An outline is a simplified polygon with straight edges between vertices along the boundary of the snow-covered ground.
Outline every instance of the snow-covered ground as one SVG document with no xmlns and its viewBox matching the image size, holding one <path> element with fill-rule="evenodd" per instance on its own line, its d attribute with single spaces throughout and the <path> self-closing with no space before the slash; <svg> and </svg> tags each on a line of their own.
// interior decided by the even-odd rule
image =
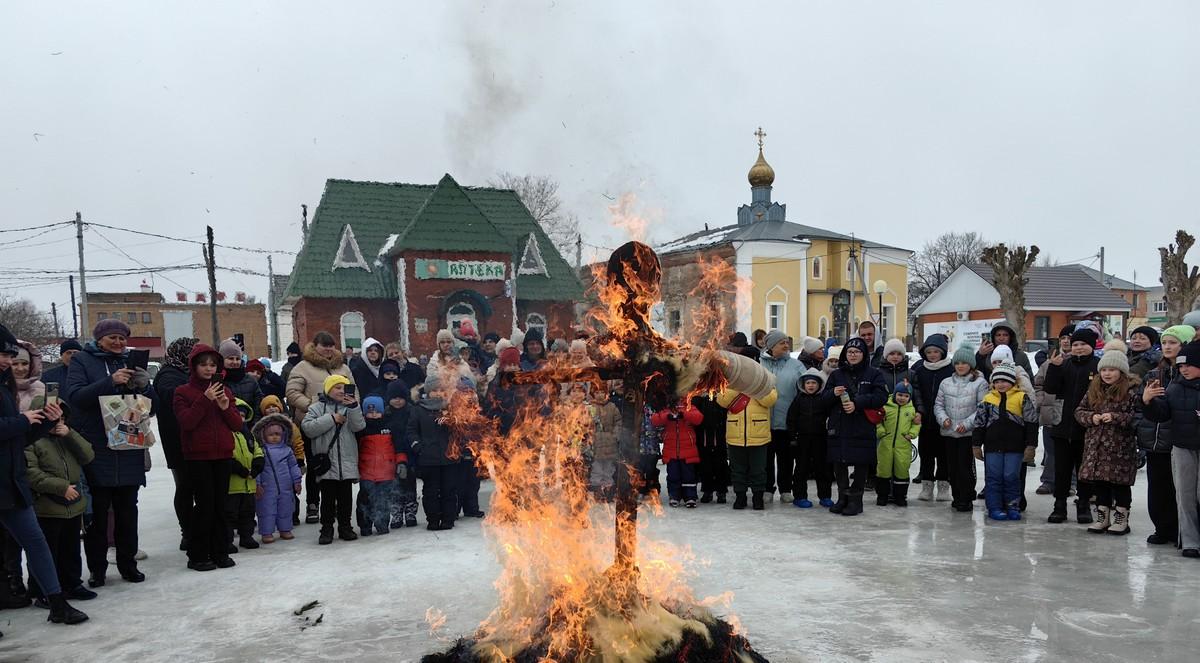
<svg viewBox="0 0 1200 663">
<path fill-rule="evenodd" d="M 661 520 L 645 516 L 651 536 L 690 545 L 701 562 L 693 584 L 699 596 L 734 592 L 733 606 L 755 647 L 773 661 L 1192 661 L 1200 628 L 1200 564 L 1169 547 L 1147 547 L 1144 474 L 1136 488 L 1132 536 L 1088 536 L 1079 525 L 1048 525 L 1049 498 L 1030 495 L 1029 521 L 991 524 L 981 513 L 953 514 L 946 503 L 920 503 L 912 493 L 909 509 L 868 507 L 864 515 L 850 518 L 774 503 L 764 512 L 738 512 L 713 504 L 695 510 L 667 509 Z M 236 568 L 200 574 L 186 569 L 171 505 L 172 481 L 159 452 L 141 500 L 141 545 L 151 556 L 141 564 L 148 581 L 139 585 L 125 583 L 112 567 L 99 599 L 79 604 L 93 619 L 75 628 L 45 624 L 45 613 L 34 608 L 0 612 L 0 661 L 239 661 L 298 660 L 414 661 L 474 628 L 493 608 L 497 564 L 482 538 L 480 521 L 465 519 L 453 531 L 433 533 L 419 528 L 318 548 L 316 525 L 300 526 L 297 539 L 238 554 Z M 447 616 L 443 630 L 432 636 L 425 615 L 431 607 Z M 313 599 L 321 605 L 299 617 L 292 612 Z"/>
</svg>

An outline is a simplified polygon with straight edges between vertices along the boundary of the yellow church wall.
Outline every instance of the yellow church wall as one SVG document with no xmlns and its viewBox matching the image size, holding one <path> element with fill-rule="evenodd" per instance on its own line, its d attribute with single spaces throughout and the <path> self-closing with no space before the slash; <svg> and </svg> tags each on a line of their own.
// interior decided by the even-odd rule
<svg viewBox="0 0 1200 663">
<path fill-rule="evenodd" d="M 802 322 L 804 261 L 754 257 L 752 265 L 752 293 L 751 316 L 753 329 L 768 329 L 767 312 L 769 303 L 782 303 L 785 308 L 785 321 L 784 332 L 794 337 L 803 334 Z"/>
</svg>

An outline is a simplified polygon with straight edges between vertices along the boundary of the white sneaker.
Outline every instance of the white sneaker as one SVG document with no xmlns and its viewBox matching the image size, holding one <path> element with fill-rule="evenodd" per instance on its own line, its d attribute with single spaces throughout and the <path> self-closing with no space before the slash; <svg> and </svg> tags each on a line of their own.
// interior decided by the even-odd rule
<svg viewBox="0 0 1200 663">
<path fill-rule="evenodd" d="M 952 493 L 950 485 L 948 481 L 937 481 L 937 490 L 936 501 L 940 502 L 951 501 L 952 497 L 951 493 Z"/>
<path fill-rule="evenodd" d="M 921 487 L 921 491 L 918 497 L 919 500 L 924 501 L 934 501 L 934 481 L 930 480 L 922 481 Z"/>
<path fill-rule="evenodd" d="M 140 561 L 147 559 L 148 555 L 142 549 L 138 549 L 135 554 L 135 560 Z"/>
<path fill-rule="evenodd" d="M 791 493 L 787 492 L 781 492 L 779 495 L 779 499 L 780 503 L 785 504 L 791 503 L 793 501 L 793 497 Z"/>
</svg>

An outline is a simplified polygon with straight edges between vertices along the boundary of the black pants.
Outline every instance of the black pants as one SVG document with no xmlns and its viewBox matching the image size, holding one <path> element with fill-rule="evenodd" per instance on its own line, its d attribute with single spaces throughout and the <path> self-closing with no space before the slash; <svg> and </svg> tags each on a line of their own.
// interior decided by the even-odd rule
<svg viewBox="0 0 1200 663">
<path fill-rule="evenodd" d="M 793 450 L 791 446 L 792 434 L 786 430 L 772 430 L 769 448 L 769 455 L 766 468 L 767 476 L 767 493 L 775 492 L 777 486 L 779 492 L 788 492 L 792 490 L 794 466 Z"/>
<path fill-rule="evenodd" d="M 427 522 L 431 524 L 453 524 L 459 509 L 459 485 L 463 472 L 458 464 L 436 466 L 428 466 L 420 468 L 420 477 L 423 482 L 422 495 Z"/>
<path fill-rule="evenodd" d="M 923 481 L 949 481 L 949 474 L 947 464 L 948 457 L 947 450 L 947 442 L 942 436 L 936 423 L 922 423 L 918 439 L 918 450 L 920 466 L 917 478 Z"/>
<path fill-rule="evenodd" d="M 1171 465 L 1171 452 L 1157 453 L 1152 452 L 1147 454 L 1147 509 L 1156 533 L 1170 541 L 1178 540 L 1178 516 L 1176 494 Z"/>
<path fill-rule="evenodd" d="M 811 473 L 815 477 L 818 499 L 829 499 L 832 495 L 833 472 L 831 466 L 827 461 L 827 439 L 823 436 L 818 437 L 801 437 L 797 439 L 797 445 L 794 449 L 795 465 L 795 471 L 793 477 L 793 491 L 795 499 L 807 499 L 808 493 L 808 477 Z"/>
<path fill-rule="evenodd" d="M 727 491 L 730 483 L 730 472 L 728 463 L 723 428 L 719 434 L 712 428 L 705 426 L 697 429 L 700 458 L 699 477 L 701 484 L 702 492 L 723 494 Z"/>
<path fill-rule="evenodd" d="M 660 473 L 658 467 L 660 456 L 653 454 L 643 453 L 639 455 L 638 464 L 638 468 L 641 479 L 641 483 L 639 487 L 638 492 L 643 495 L 647 495 L 653 491 L 661 492 Z"/>
<path fill-rule="evenodd" d="M 7 575 L 20 578 L 24 578 L 24 573 L 22 559 L 22 549 L 20 545 L 12 535 L 4 528 L 0 528 L 0 557 L 2 557 L 3 572 Z"/>
<path fill-rule="evenodd" d="M 1128 509 L 1131 505 L 1131 486 L 1119 485 L 1104 481 L 1098 481 L 1094 482 L 1089 482 L 1092 489 L 1097 498 L 1097 506 L 1118 507 Z"/>
<path fill-rule="evenodd" d="M 834 463 L 833 470 L 839 493 L 839 499 L 852 494 L 860 494 L 864 492 L 865 481 L 869 471 L 869 465 L 864 463 L 851 465 L 844 463 Z M 853 476 L 849 473 L 853 469 Z"/>
<path fill-rule="evenodd" d="M 80 547 L 81 539 L 82 515 L 71 518 L 38 518 L 38 523 L 42 530 L 47 542 L 62 591 L 68 592 L 82 585 L 82 563 Z M 31 598 L 44 596 L 36 578 L 30 577 L 29 589 Z"/>
<path fill-rule="evenodd" d="M 331 531 L 336 520 L 339 530 L 344 531 L 352 530 L 352 514 L 354 509 L 353 496 L 353 480 L 323 480 L 318 482 L 320 494 L 320 522 L 322 531 Z"/>
<path fill-rule="evenodd" d="M 1083 439 L 1075 440 L 1064 437 L 1054 436 L 1054 443 L 1055 482 L 1054 491 L 1054 496 L 1057 501 L 1061 500 L 1065 501 L 1069 495 L 1072 474 L 1077 473 L 1081 466 L 1084 443 Z M 1076 484 L 1078 501 L 1085 504 L 1090 500 L 1091 488 L 1086 481 L 1078 480 Z"/>
<path fill-rule="evenodd" d="M 233 543 L 235 535 L 241 540 L 252 539 L 255 530 L 256 506 L 255 494 L 237 493 L 226 495 L 225 504 L 226 542 Z"/>
<path fill-rule="evenodd" d="M 481 486 L 481 479 L 474 460 L 463 460 L 459 462 L 461 472 L 459 494 L 459 506 L 463 515 L 471 515 L 480 513 L 479 498 L 479 493 Z"/>
<path fill-rule="evenodd" d="M 185 468 L 193 494 L 193 506 L 189 524 L 188 559 L 192 562 L 216 561 L 226 558 L 228 545 L 225 503 L 229 486 L 231 459 L 219 460 L 185 460 Z"/>
<path fill-rule="evenodd" d="M 111 507 L 115 525 L 114 532 L 117 566 L 119 570 L 136 569 L 135 557 L 138 547 L 138 507 L 137 503 L 139 486 L 106 487 L 90 485 L 94 519 L 85 536 L 85 549 L 88 567 L 92 574 L 103 578 L 107 570 L 108 528 L 109 511 Z"/>
<path fill-rule="evenodd" d="M 175 490 L 173 504 L 182 536 L 185 540 L 189 538 L 189 524 L 193 508 L 193 492 L 189 480 L 189 475 L 185 466 L 179 468 L 171 469 L 172 476 L 175 484 Z"/>
<path fill-rule="evenodd" d="M 321 500 L 319 484 L 316 473 L 312 472 L 311 469 L 305 473 L 304 477 L 306 505 L 319 505 Z M 311 443 L 305 436 L 303 444 L 306 460 L 312 458 L 312 452 Z"/>
<path fill-rule="evenodd" d="M 971 437 L 959 438 L 943 437 L 943 442 L 946 448 L 947 456 L 947 467 L 951 489 L 953 506 L 970 506 L 976 498 L 976 461 L 973 454 Z"/>
</svg>

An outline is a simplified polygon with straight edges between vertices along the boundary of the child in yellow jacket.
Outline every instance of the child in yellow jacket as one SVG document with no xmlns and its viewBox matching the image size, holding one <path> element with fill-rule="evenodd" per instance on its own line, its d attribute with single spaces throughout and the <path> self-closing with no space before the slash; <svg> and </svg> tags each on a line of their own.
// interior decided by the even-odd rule
<svg viewBox="0 0 1200 663">
<path fill-rule="evenodd" d="M 771 435 L 771 410 L 778 396 L 774 388 L 765 398 L 757 399 L 733 390 L 726 389 L 717 396 L 717 404 L 728 411 L 726 423 L 726 440 L 732 483 L 735 496 L 733 508 L 739 510 L 745 509 L 747 505 L 746 492 L 748 487 L 751 491 L 754 510 L 764 510 L 764 493 L 767 482 L 766 467 L 769 459 L 768 452 Z"/>
<path fill-rule="evenodd" d="M 246 427 L 253 418 L 253 408 L 244 401 L 237 399 L 236 407 L 245 424 L 242 430 L 233 433 L 234 445 L 226 507 L 228 550 L 230 554 L 238 552 L 238 547 L 233 544 L 234 533 L 238 534 L 240 548 L 255 549 L 261 545 L 253 538 L 256 520 L 256 478 L 265 468 L 265 459 L 263 449 L 256 443 Z"/>
<path fill-rule="evenodd" d="M 878 439 L 876 479 L 877 506 L 887 506 L 889 499 L 898 506 L 906 507 L 910 468 L 912 460 L 913 442 L 920 434 L 920 424 L 916 423 L 917 412 L 911 401 L 911 388 L 907 382 L 900 382 L 884 407 L 885 419 L 875 427 Z"/>
</svg>

